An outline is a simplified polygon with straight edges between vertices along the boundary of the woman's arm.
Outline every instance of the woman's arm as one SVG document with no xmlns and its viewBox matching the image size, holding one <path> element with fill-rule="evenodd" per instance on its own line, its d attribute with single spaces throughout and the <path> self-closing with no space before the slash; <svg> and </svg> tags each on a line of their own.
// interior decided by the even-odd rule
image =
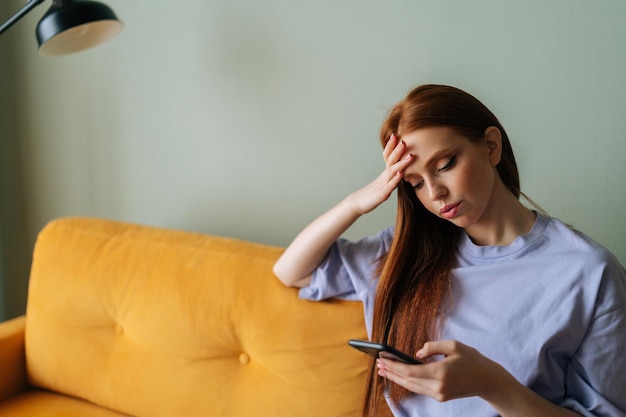
<svg viewBox="0 0 626 417">
<path fill-rule="evenodd" d="M 297 287 L 304 287 L 309 284 L 313 270 L 321 263 L 330 247 L 341 235 L 351 225 L 362 215 L 352 203 L 349 196 L 336 206 L 316 219 L 299 233 L 274 265 L 274 273 L 285 285 Z"/>
<path fill-rule="evenodd" d="M 559 406 L 545 399 L 520 383 L 505 369 L 497 363 L 487 358 L 471 347 L 455 341 L 427 342 L 416 356 L 421 359 L 436 355 L 446 356 L 442 360 L 422 365 L 407 365 L 390 360 L 378 359 L 377 364 L 380 375 L 415 393 L 428 396 L 441 402 L 459 398 L 477 396 L 483 398 L 503 417 L 573 417 L 581 415 L 573 411 Z"/>
<path fill-rule="evenodd" d="M 503 368 L 501 368 L 501 384 L 489 392 L 484 394 L 482 398 L 489 402 L 494 409 L 503 417 L 538 417 L 542 416 L 561 417 L 580 417 L 580 414 L 551 402 L 542 397 L 522 384 Z"/>
<path fill-rule="evenodd" d="M 323 260 L 332 244 L 361 216 L 373 210 L 387 200 L 402 179 L 403 171 L 413 160 L 413 156 L 409 154 L 403 157 L 407 145 L 393 134 L 382 153 L 387 167 L 373 182 L 361 189 L 349 195 L 337 205 L 312 222 L 297 236 L 274 265 L 274 273 L 285 285 L 299 287 L 303 287 L 309 284 L 312 272 Z"/>
</svg>

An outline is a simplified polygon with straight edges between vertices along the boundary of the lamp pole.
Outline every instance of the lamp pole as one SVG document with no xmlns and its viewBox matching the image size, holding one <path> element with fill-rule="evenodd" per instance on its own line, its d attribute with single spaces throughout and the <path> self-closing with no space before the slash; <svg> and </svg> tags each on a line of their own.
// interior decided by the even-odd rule
<svg viewBox="0 0 626 417">
<path fill-rule="evenodd" d="M 26 5 L 25 5 L 16 13 L 4 23 L 0 27 L 0 35 L 9 28 L 20 19 L 35 7 L 40 4 L 46 0 L 29 0 Z"/>
</svg>

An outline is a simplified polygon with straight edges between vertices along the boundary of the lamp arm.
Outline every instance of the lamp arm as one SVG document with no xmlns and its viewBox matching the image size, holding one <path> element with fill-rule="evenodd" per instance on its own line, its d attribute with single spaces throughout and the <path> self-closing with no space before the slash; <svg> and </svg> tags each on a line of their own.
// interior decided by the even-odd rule
<svg viewBox="0 0 626 417">
<path fill-rule="evenodd" d="M 0 35 L 35 7 L 40 4 L 46 0 L 29 0 L 23 7 L 4 23 L 0 27 Z"/>
</svg>

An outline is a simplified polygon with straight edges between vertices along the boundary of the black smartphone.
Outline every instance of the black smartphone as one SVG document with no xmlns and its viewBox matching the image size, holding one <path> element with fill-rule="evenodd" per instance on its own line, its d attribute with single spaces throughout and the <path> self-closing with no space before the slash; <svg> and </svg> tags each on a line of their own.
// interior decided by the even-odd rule
<svg viewBox="0 0 626 417">
<path fill-rule="evenodd" d="M 361 340 L 352 339 L 348 341 L 349 345 L 376 358 L 380 357 L 405 363 L 414 365 L 423 364 L 423 362 L 390 346 L 378 343 Z"/>
</svg>

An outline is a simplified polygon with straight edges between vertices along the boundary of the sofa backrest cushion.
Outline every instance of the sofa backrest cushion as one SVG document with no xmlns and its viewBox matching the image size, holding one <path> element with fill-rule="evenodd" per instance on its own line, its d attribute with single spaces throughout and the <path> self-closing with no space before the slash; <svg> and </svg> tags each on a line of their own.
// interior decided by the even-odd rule
<svg viewBox="0 0 626 417">
<path fill-rule="evenodd" d="M 108 408 L 139 417 L 206 416 L 358 416 L 361 409 L 365 376 L 368 358 L 347 346 L 348 338 L 366 338 L 360 303 L 336 301 L 314 303 L 297 299 L 297 289 L 286 288 L 273 276 L 272 266 L 283 248 L 232 239 L 89 218 L 66 218 L 50 222 L 39 235 L 34 252 L 27 311 L 26 348 L 28 378 L 32 385 L 84 399 Z"/>
</svg>

